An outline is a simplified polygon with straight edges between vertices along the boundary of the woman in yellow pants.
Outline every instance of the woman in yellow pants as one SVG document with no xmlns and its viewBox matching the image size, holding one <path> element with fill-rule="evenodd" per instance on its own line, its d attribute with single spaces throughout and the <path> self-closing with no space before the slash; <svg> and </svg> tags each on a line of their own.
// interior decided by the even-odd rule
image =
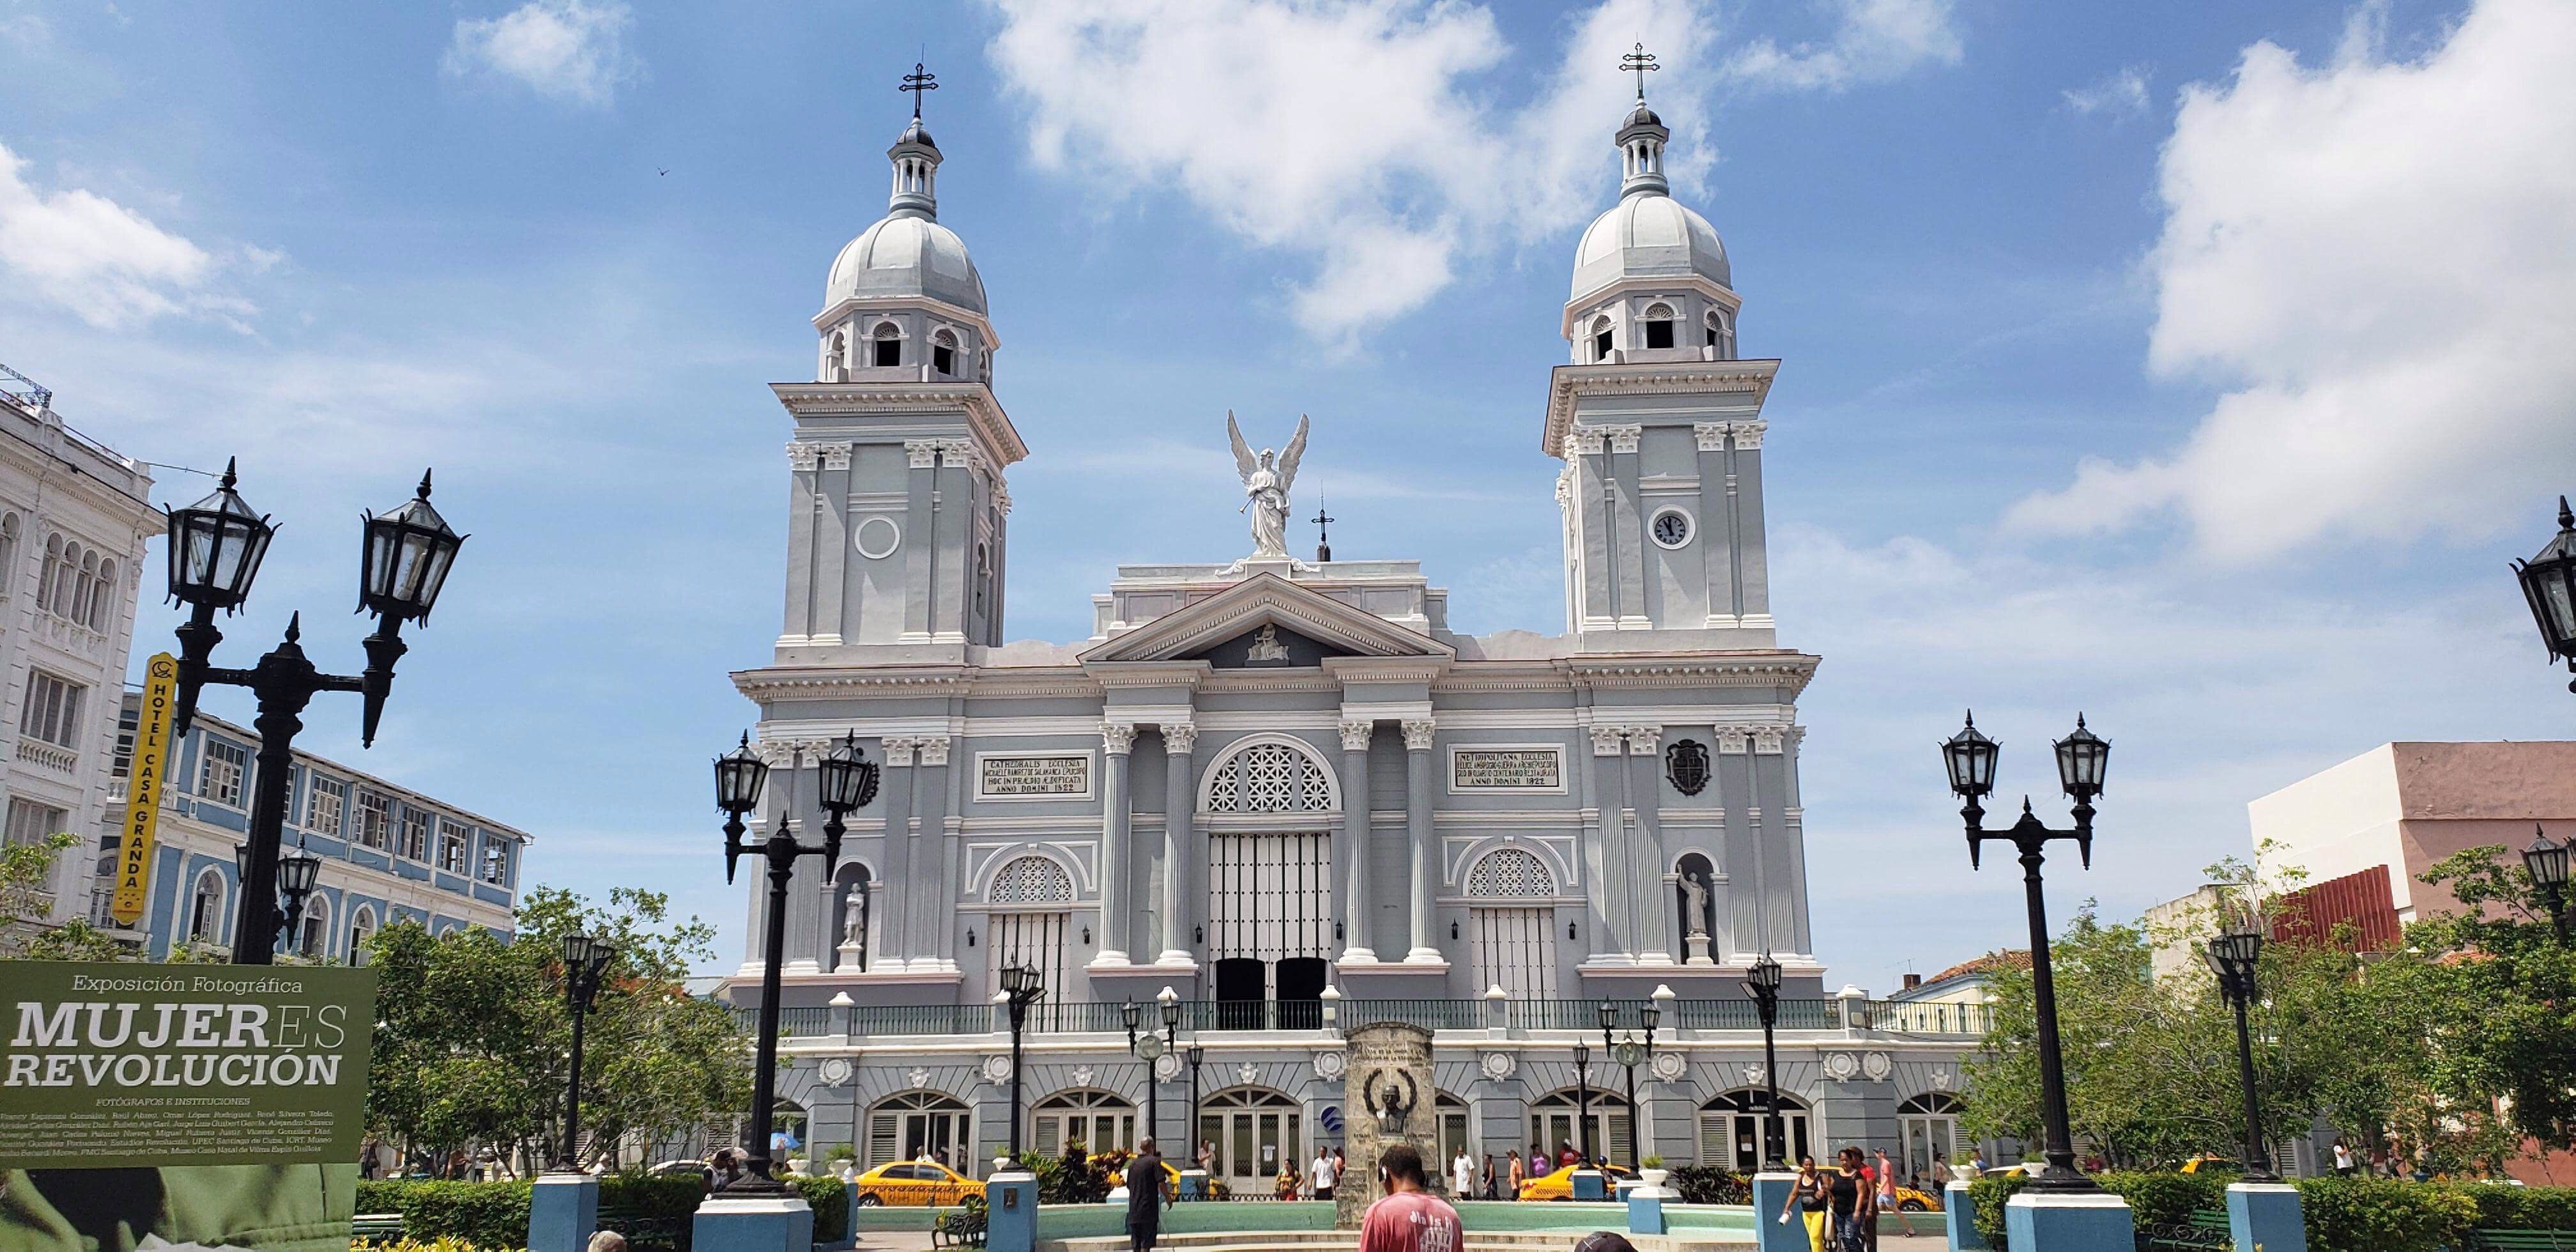
<svg viewBox="0 0 2576 1252">
<path fill-rule="evenodd" d="M 1797 1181 L 1785 1202 L 1778 1219 L 1783 1225 L 1792 1220 L 1792 1214 L 1804 1206 L 1803 1219 L 1813 1252 L 1825 1252 L 1825 1236 L 1827 1219 L 1825 1186 L 1812 1155 L 1802 1155 L 1799 1159 L 1799 1169 Z"/>
</svg>

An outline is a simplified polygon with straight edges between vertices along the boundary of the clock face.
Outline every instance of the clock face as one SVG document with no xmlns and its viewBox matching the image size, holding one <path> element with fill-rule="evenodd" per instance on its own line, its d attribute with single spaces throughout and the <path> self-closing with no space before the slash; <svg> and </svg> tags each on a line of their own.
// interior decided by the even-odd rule
<svg viewBox="0 0 2576 1252">
<path fill-rule="evenodd" d="M 1652 534 L 1657 543 L 1669 548 L 1679 547 L 1686 543 L 1690 534 L 1690 522 L 1686 515 L 1676 512 L 1666 512 L 1655 517 L 1652 524 Z"/>
</svg>

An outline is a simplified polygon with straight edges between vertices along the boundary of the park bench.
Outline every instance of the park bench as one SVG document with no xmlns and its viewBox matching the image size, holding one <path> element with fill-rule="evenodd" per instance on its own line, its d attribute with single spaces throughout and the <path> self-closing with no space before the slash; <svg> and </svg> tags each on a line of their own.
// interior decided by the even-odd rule
<svg viewBox="0 0 2576 1252">
<path fill-rule="evenodd" d="M 2226 1213 L 2213 1210 L 2195 1210 L 2181 1223 L 2143 1224 L 2135 1228 L 2135 1246 L 2138 1252 L 2193 1252 L 2199 1250 L 2232 1248 L 2233 1242 L 2231 1222 Z"/>
<path fill-rule="evenodd" d="M 400 1239 L 405 1231 L 404 1216 L 398 1212 L 355 1215 L 352 1220 L 351 1234 L 352 1240 L 385 1241 Z"/>
<path fill-rule="evenodd" d="M 616 1232 L 625 1237 L 630 1247 L 641 1251 L 653 1249 L 676 1249 L 680 1244 L 681 1224 L 686 1218 L 650 1216 L 639 1207 L 629 1204 L 602 1204 L 597 1215 L 597 1229 Z"/>
<path fill-rule="evenodd" d="M 2523 1229 L 2472 1229 L 2464 1242 L 2469 1252 L 2576 1252 L 2576 1231 L 2527 1230 Z"/>
<path fill-rule="evenodd" d="M 986 1242 L 987 1219 L 984 1211 L 960 1211 L 941 1215 L 934 1223 L 932 1231 L 932 1246 L 936 1248 L 957 1247 L 983 1247 Z"/>
</svg>

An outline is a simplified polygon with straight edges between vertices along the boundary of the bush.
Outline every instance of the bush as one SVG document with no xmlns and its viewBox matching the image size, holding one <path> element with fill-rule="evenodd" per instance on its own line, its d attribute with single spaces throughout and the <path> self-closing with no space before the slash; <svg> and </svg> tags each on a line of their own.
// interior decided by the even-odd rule
<svg viewBox="0 0 2576 1252">
<path fill-rule="evenodd" d="M 1749 1204 L 1751 1200 L 1751 1184 L 1748 1176 L 1713 1167 L 1695 1165 L 1676 1167 L 1671 1171 L 1670 1184 L 1685 1204 Z"/>
<path fill-rule="evenodd" d="M 358 1184 L 357 1213 L 398 1212 L 403 1215 L 406 1237 L 415 1240 L 454 1240 L 478 1249 L 515 1249 L 526 1245 L 532 1185 L 525 1182 L 410 1181 L 362 1181 Z"/>
<path fill-rule="evenodd" d="M 2460 1233 L 2478 1222 L 2479 1204 L 2461 1187 L 2383 1179 L 2333 1177 L 2306 1179 L 2299 1183 L 2309 1245 L 2316 1252 L 2436 1252 L 2456 1242 Z"/>
<path fill-rule="evenodd" d="M 792 1181 L 814 1212 L 813 1242 L 820 1244 L 837 1243 L 849 1237 L 849 1216 L 845 1185 L 837 1177 L 800 1177 Z M 692 1209 L 696 1199 L 692 1186 Z"/>
<path fill-rule="evenodd" d="M 449 1237 L 418 1239 L 407 1235 L 398 1239 L 382 1241 L 352 1240 L 350 1252 L 525 1252 L 517 1243 L 496 1247 L 480 1247 Z"/>
<path fill-rule="evenodd" d="M 2000 1251 L 2007 1246 L 2005 1235 L 2005 1213 L 2007 1200 L 2027 1184 L 2027 1177 L 2019 1173 L 2004 1175 L 1986 1175 L 1972 1181 L 1968 1192 L 1972 1210 L 1972 1222 L 1989 1247 Z"/>
<path fill-rule="evenodd" d="M 2123 1197 L 2130 1204 L 2136 1225 L 2186 1225 L 2195 1211 L 2225 1210 L 2226 1187 L 2235 1179 L 2230 1175 L 2205 1172 L 2114 1172 L 2096 1176 L 2103 1188 Z"/>
<path fill-rule="evenodd" d="M 2576 1230 L 2576 1187 L 2520 1187 L 2497 1184 L 2466 1184 L 2455 1187 L 2477 1206 L 2476 1227 L 2491 1229 L 2513 1229 Z"/>
</svg>

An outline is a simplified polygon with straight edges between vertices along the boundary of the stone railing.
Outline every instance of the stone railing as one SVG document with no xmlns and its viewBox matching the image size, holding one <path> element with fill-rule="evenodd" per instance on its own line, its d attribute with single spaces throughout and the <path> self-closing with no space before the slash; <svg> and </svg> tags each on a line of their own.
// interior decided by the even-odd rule
<svg viewBox="0 0 2576 1252">
<path fill-rule="evenodd" d="M 1399 1021 L 1437 1031 L 1486 1031 L 1517 1038 L 1540 1033 L 1598 1034 L 1601 1000 L 1521 1000 L 1486 996 L 1478 999 L 1331 999 L 1300 1001 L 1180 1001 L 1181 1032 L 1341 1032 L 1360 1025 Z M 1008 1029 L 1007 1008 L 987 1003 L 937 1005 L 798 1006 L 781 1009 L 781 1037 L 921 1037 L 1002 1033 Z M 1988 1030 L 1989 1012 L 1983 1005 L 1866 1000 L 1848 997 L 1782 999 L 1775 1027 L 1782 1032 L 1844 1031 L 1977 1038 Z M 1665 1039 L 1682 1032 L 1758 1034 L 1762 1024 L 1749 999 L 1610 1000 L 1617 1031 L 1635 1032 L 1648 1005 L 1659 1007 L 1658 1030 Z M 1124 1002 L 1040 1002 L 1027 1009 L 1024 1028 L 1031 1034 L 1125 1034 Z M 1138 1005 L 1138 1033 L 1162 1032 L 1161 1005 L 1143 1000 Z M 757 1028 L 757 1010 L 736 1008 L 737 1021 L 746 1032 Z"/>
</svg>

